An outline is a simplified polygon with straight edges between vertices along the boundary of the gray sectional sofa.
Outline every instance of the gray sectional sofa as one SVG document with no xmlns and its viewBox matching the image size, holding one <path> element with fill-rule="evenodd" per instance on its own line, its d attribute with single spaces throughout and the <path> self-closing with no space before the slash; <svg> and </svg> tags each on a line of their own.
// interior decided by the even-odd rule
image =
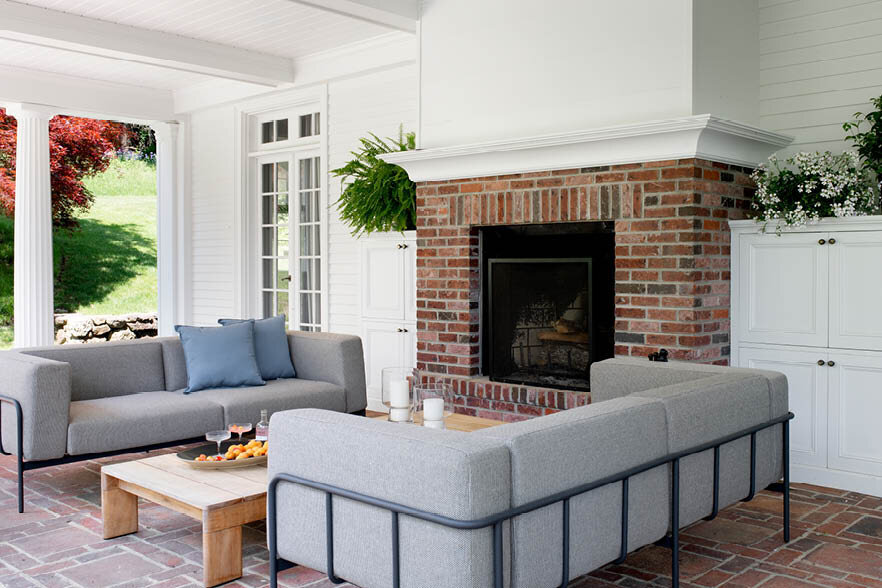
<svg viewBox="0 0 882 588">
<path fill-rule="evenodd" d="M 310 407 L 345 413 L 363 413 L 367 403 L 362 346 L 359 337 L 324 333 L 288 332 L 288 342 L 297 377 L 270 381 L 263 387 L 208 389 L 185 395 L 181 392 L 188 384 L 182 345 L 176 336 L 135 341 L 31 348 L 0 352 L 0 373 L 4 377 L 0 398 L 0 428 L 3 451 L 19 454 L 19 508 L 23 509 L 21 471 L 102 454 L 170 444 L 203 436 L 207 431 L 222 428 L 233 422 L 258 422 L 262 408 L 271 412 Z"/>
<path fill-rule="evenodd" d="M 789 540 L 789 492 L 787 452 L 788 407 L 786 378 L 780 373 L 679 363 L 654 363 L 643 360 L 613 359 L 592 365 L 590 405 L 523 422 L 507 424 L 472 433 L 428 429 L 316 410 L 278 412 L 271 421 L 270 487 L 268 528 L 273 574 L 287 562 L 296 562 L 365 588 L 407 587 L 462 588 L 502 587 L 535 588 L 559 586 L 643 546 L 667 538 L 673 548 L 674 584 L 677 580 L 678 530 L 754 493 L 784 476 L 785 540 Z"/>
</svg>

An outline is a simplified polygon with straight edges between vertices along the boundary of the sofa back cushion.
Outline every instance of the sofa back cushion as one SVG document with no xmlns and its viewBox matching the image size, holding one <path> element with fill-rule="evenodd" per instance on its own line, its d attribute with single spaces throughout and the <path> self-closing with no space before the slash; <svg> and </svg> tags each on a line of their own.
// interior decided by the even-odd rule
<svg viewBox="0 0 882 588">
<path fill-rule="evenodd" d="M 679 452 L 761 424 L 775 416 L 780 401 L 776 387 L 764 373 L 743 369 L 739 370 L 723 368 L 718 374 L 708 378 L 641 391 L 630 396 L 656 400 L 664 404 L 668 423 L 668 451 Z M 685 457 L 681 461 L 681 497 L 680 524 L 686 525 L 711 514 L 713 501 L 713 450 Z M 745 498 L 749 492 L 750 468 L 750 438 L 745 437 L 722 446 L 720 452 L 720 508 Z M 757 433 L 756 472 L 756 491 L 779 479 L 781 467 L 781 431 L 780 426 Z"/>
<path fill-rule="evenodd" d="M 627 358 L 615 358 L 593 363 L 590 372 L 591 402 L 596 403 L 642 391 L 711 377 L 718 374 L 722 367 L 682 362 L 651 362 L 645 359 Z"/>
<path fill-rule="evenodd" d="M 664 406 L 656 401 L 637 398 L 622 398 L 573 409 L 536 419 L 482 430 L 471 434 L 475 437 L 490 437 L 505 442 L 511 454 L 512 480 L 512 505 L 517 506 L 612 475 L 665 455 L 667 450 L 667 432 Z M 617 558 L 620 552 L 621 534 L 622 483 L 612 483 L 573 498 L 570 503 L 570 580 Z M 514 519 L 511 533 L 512 587 L 558 587 L 561 583 L 562 551 L 562 503 L 558 502 Z M 633 550 L 663 537 L 668 529 L 669 497 L 668 466 L 662 466 L 633 477 L 629 482 L 629 549 Z"/>
<path fill-rule="evenodd" d="M 120 396 L 142 392 L 166 390 L 161 345 L 153 340 L 97 343 L 22 349 L 23 353 L 70 364 L 71 382 L 71 401 L 77 401 Z"/>
<path fill-rule="evenodd" d="M 506 510 L 510 504 L 510 454 L 502 442 L 465 433 L 410 426 L 315 409 L 304 409 L 274 413 L 270 425 L 269 478 L 283 472 L 457 519 L 472 520 Z M 401 585 L 440 588 L 484 588 L 492 585 L 492 532 L 489 528 L 472 531 L 452 529 L 403 515 L 400 519 Z M 341 498 L 333 498 L 335 572 L 358 586 L 392 586 L 391 512 Z M 326 572 L 325 495 L 320 491 L 285 483 L 278 491 L 278 544 L 280 557 Z"/>
<path fill-rule="evenodd" d="M 187 377 L 186 362 L 180 337 L 174 336 L 156 338 L 156 341 L 161 345 L 165 382 L 165 390 L 170 391 L 176 391 L 186 389 L 188 381 Z"/>
</svg>

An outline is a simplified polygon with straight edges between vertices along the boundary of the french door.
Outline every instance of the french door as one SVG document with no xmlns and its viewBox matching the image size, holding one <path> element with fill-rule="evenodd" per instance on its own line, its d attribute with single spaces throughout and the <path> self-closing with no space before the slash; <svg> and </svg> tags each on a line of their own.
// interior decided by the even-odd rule
<svg viewBox="0 0 882 588">
<path fill-rule="evenodd" d="M 322 250 L 322 184 L 321 161 L 317 150 L 258 157 L 258 183 L 260 230 L 260 302 L 262 316 L 267 317 L 285 313 L 290 330 L 321 331 L 322 318 Z"/>
</svg>

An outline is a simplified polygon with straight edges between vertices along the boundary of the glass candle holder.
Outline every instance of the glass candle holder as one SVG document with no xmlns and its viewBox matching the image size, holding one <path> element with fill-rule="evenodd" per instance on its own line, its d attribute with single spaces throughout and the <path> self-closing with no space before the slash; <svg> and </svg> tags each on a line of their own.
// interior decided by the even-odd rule
<svg viewBox="0 0 882 588">
<path fill-rule="evenodd" d="M 453 398 L 452 389 L 450 384 L 434 382 L 436 383 L 419 384 L 414 387 L 415 412 L 421 412 L 424 426 L 435 428 L 445 428 L 444 419 L 453 413 Z"/>
<path fill-rule="evenodd" d="M 410 367 L 387 367 L 382 369 L 382 402 L 389 410 L 389 422 L 412 423 L 415 403 L 413 394 L 414 386 L 417 380 L 415 368 Z"/>
</svg>

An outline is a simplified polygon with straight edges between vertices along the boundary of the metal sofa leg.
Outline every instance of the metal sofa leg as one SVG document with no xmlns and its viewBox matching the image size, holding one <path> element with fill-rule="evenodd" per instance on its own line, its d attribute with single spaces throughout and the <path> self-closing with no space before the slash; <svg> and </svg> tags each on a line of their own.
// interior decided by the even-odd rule
<svg viewBox="0 0 882 588">
<path fill-rule="evenodd" d="M 16 458 L 17 464 L 17 482 L 18 512 L 23 514 L 24 510 L 23 453 L 23 415 L 21 405 L 15 398 L 0 395 L 0 402 L 12 403 L 16 412 L 16 442 L 17 454 Z M 7 455 L 11 455 L 5 449 L 2 444 L 2 435 L 0 435 L 0 454 Z M 0 420 L 2 420 L 2 414 L 0 414 Z"/>
</svg>

